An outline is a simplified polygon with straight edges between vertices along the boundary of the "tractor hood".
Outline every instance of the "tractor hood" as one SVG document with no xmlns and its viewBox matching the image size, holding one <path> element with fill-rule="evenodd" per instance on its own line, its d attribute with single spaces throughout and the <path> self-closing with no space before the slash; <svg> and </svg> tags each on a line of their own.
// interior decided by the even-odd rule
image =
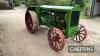
<svg viewBox="0 0 100 56">
<path fill-rule="evenodd" d="M 69 6 L 58 6 L 46 5 L 41 5 L 43 6 L 39 6 L 43 8 L 55 9 L 73 9 L 75 7 Z"/>
<path fill-rule="evenodd" d="M 40 8 L 44 9 L 57 10 L 74 10 L 72 9 L 76 10 L 74 9 L 78 10 L 77 9 L 79 10 L 79 6 L 78 8 L 73 6 L 59 6 L 47 5 L 41 5 Z"/>
</svg>

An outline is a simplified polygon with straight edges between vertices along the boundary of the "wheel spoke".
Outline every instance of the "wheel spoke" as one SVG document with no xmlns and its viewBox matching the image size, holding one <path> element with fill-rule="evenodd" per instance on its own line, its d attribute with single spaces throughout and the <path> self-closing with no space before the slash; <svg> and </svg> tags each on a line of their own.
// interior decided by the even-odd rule
<svg viewBox="0 0 100 56">
<path fill-rule="evenodd" d="M 56 42 L 56 48 L 61 49 L 61 47 L 60 43 Z"/>
<path fill-rule="evenodd" d="M 83 39 L 83 38 L 85 38 L 80 35 L 79 36 Z"/>
<path fill-rule="evenodd" d="M 80 42 L 80 36 L 78 34 L 79 38 L 78 36 Z"/>
<path fill-rule="evenodd" d="M 85 35 L 84 33 L 80 33 L 80 34 Z"/>
<path fill-rule="evenodd" d="M 30 24 L 31 30 L 33 28 L 32 24 Z"/>
<path fill-rule="evenodd" d="M 58 39 L 58 43 L 61 43 L 62 40 L 60 39 Z M 61 41 L 60 42 L 60 40 L 61 40 Z"/>
<path fill-rule="evenodd" d="M 78 32 L 82 32 L 86 30 L 81 30 Z"/>
<path fill-rule="evenodd" d="M 53 44 L 55 47 L 57 45 L 55 41 L 54 40 Z"/>
<path fill-rule="evenodd" d="M 77 34 L 75 37 L 75 38 L 77 42 L 77 37 L 78 39 Z"/>
</svg>

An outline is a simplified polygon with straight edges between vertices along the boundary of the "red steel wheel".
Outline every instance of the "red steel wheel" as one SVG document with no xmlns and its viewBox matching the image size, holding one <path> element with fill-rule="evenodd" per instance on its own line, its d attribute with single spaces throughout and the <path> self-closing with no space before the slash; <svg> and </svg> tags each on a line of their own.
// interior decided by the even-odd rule
<svg viewBox="0 0 100 56">
<path fill-rule="evenodd" d="M 32 33 L 36 31 L 38 28 L 38 20 L 35 12 L 31 11 L 26 11 L 25 17 L 25 21 L 26 25 L 28 31 Z"/>
<path fill-rule="evenodd" d="M 59 28 L 53 28 L 49 30 L 48 33 L 48 38 L 49 44 L 52 49 L 56 51 L 62 50 L 64 47 L 64 36 L 62 32 Z"/>
<path fill-rule="evenodd" d="M 73 38 L 74 41 L 79 42 L 83 41 L 87 36 L 87 32 L 86 28 L 82 25 L 79 25 L 78 30 L 78 31 Z"/>
</svg>

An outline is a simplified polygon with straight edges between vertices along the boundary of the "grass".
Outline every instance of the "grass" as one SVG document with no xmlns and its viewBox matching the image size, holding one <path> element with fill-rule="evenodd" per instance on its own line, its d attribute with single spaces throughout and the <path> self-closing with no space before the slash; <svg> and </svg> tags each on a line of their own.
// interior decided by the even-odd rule
<svg viewBox="0 0 100 56">
<path fill-rule="evenodd" d="M 80 17 L 82 19 L 88 19 L 89 17 L 90 16 L 85 16 L 84 13 L 81 12 Z"/>
</svg>

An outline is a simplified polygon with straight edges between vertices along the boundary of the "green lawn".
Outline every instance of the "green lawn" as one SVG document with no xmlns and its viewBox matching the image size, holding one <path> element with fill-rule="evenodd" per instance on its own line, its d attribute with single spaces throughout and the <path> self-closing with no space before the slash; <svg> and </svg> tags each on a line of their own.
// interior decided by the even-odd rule
<svg viewBox="0 0 100 56">
<path fill-rule="evenodd" d="M 85 16 L 84 13 L 81 12 L 80 17 L 82 19 L 88 19 L 89 17 L 90 16 Z"/>
</svg>

